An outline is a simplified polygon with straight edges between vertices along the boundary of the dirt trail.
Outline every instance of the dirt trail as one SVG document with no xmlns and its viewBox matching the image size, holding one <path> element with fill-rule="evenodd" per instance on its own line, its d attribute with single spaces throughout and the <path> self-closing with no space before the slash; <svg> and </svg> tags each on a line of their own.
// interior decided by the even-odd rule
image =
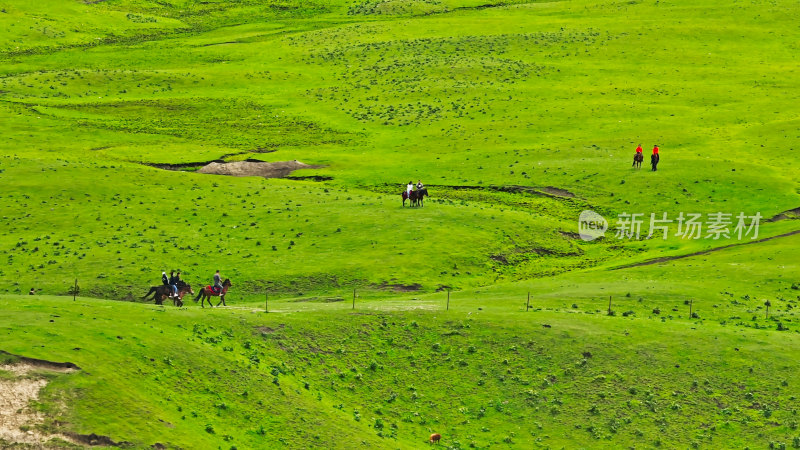
<svg viewBox="0 0 800 450">
<path fill-rule="evenodd" d="M 771 240 L 790 236 L 800 234 L 800 230 L 796 230 L 794 231 L 756 240 L 740 243 L 731 244 L 702 251 L 695 252 L 683 255 L 656 258 L 651 260 L 630 264 L 622 265 L 611 269 L 613 270 L 617 270 L 643 266 L 655 264 L 707 254 L 734 247 L 755 244 L 765 242 Z"/>
</svg>

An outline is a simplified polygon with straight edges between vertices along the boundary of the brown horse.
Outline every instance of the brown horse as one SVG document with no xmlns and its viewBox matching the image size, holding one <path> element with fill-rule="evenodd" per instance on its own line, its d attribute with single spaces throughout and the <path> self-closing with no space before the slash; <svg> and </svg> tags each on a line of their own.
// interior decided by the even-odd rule
<svg viewBox="0 0 800 450">
<path fill-rule="evenodd" d="M 643 163 L 643 156 L 642 152 L 636 152 L 636 153 L 633 160 L 633 166 L 631 167 L 640 168 L 641 166 L 642 161 Z"/>
<path fill-rule="evenodd" d="M 232 285 L 229 279 L 225 279 L 222 284 L 223 288 L 220 292 L 216 292 L 210 285 L 206 287 L 201 289 L 199 295 L 193 300 L 196 302 L 201 300 L 201 307 L 205 308 L 204 307 L 204 302 L 207 300 L 211 308 L 214 306 L 210 300 L 211 297 L 218 296 L 220 297 L 220 302 L 216 305 L 218 306 L 222 305 L 227 306 L 225 302 L 225 296 L 228 290 Z"/>
<path fill-rule="evenodd" d="M 173 290 L 171 286 L 165 285 L 151 287 L 147 294 L 141 298 L 144 299 L 148 298 L 152 294 L 154 294 L 152 298 L 157 305 L 163 305 L 164 298 L 165 299 L 173 294 Z M 173 304 L 179 307 L 183 306 L 182 298 L 187 293 L 194 294 L 194 293 L 190 285 L 182 283 L 178 287 L 178 297 L 173 297 Z"/>
</svg>

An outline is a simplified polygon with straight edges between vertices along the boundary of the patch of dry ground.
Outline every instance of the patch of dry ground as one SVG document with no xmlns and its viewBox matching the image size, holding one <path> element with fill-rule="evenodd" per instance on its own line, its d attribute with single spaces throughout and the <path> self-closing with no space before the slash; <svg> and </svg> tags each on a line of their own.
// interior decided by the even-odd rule
<svg viewBox="0 0 800 450">
<path fill-rule="evenodd" d="M 296 160 L 291 161 L 273 162 L 248 161 L 225 162 L 212 162 L 199 169 L 198 173 L 222 175 L 235 176 L 257 176 L 269 178 L 276 178 L 285 177 L 295 170 L 320 168 L 320 166 L 309 165 Z"/>
<path fill-rule="evenodd" d="M 0 446 L 4 442 L 8 443 L 25 444 L 39 448 L 38 446 L 45 443 L 54 437 L 73 442 L 70 438 L 61 435 L 57 436 L 45 435 L 35 430 L 36 425 L 43 423 L 44 416 L 30 407 L 31 402 L 38 400 L 40 391 L 49 382 L 45 379 L 40 377 L 36 374 L 45 371 L 67 373 L 74 372 L 78 368 L 55 364 L 49 364 L 43 361 L 33 360 L 29 361 L 21 361 L 15 364 L 0 365 L 0 370 L 14 374 L 14 378 L 0 378 Z"/>
</svg>

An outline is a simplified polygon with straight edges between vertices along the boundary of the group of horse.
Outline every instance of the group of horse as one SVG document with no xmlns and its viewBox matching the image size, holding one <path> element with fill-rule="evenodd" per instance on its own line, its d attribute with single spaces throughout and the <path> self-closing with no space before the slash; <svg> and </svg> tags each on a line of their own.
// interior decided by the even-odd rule
<svg viewBox="0 0 800 450">
<path fill-rule="evenodd" d="M 410 200 L 410 206 L 416 206 L 423 207 L 423 200 L 425 196 L 429 195 L 426 188 L 419 189 L 410 191 L 402 191 L 403 208 L 405 205 L 406 200 Z"/>
<path fill-rule="evenodd" d="M 644 159 L 642 152 L 636 152 L 633 159 L 633 163 L 632 167 L 639 169 Z M 660 157 L 658 153 L 654 153 L 651 157 L 651 163 L 652 171 L 657 171 L 657 166 L 660 160 Z"/>
<path fill-rule="evenodd" d="M 207 300 L 211 308 L 212 306 L 211 297 L 219 297 L 220 300 L 216 306 L 227 306 L 225 302 L 225 296 L 228 290 L 233 285 L 229 279 L 225 279 L 222 284 L 222 289 L 218 292 L 211 286 L 207 286 L 201 289 L 198 295 L 194 299 L 195 302 L 200 302 L 202 308 Z M 154 300 L 156 305 L 163 305 L 164 300 L 172 296 L 174 293 L 172 286 L 166 285 L 160 285 L 158 286 L 152 286 L 148 292 L 142 299 L 149 299 Z M 184 305 L 182 298 L 188 293 L 194 296 L 194 292 L 191 286 L 182 281 L 177 285 L 178 291 L 178 295 L 172 297 L 174 306 L 181 307 Z M 149 298 L 152 293 L 153 297 Z"/>
</svg>

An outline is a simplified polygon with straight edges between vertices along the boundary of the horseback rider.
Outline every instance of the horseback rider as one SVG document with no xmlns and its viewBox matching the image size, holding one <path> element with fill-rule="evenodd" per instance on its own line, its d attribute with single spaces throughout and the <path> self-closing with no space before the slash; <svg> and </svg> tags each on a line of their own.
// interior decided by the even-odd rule
<svg viewBox="0 0 800 450">
<path fill-rule="evenodd" d="M 651 156 L 651 161 L 652 171 L 657 171 L 657 166 L 660 160 L 659 149 L 657 145 L 654 145 L 653 150 L 653 152 Z"/>
<path fill-rule="evenodd" d="M 424 186 L 421 181 L 422 180 L 418 180 L 418 182 L 416 186 L 417 191 L 423 191 L 421 190 L 425 187 Z"/>
<path fill-rule="evenodd" d="M 166 286 L 168 286 L 170 283 L 165 271 L 162 271 L 162 284 Z"/>
<path fill-rule="evenodd" d="M 216 270 L 216 272 L 213 277 L 214 283 L 212 287 L 217 294 L 221 293 L 223 288 L 221 280 L 220 270 Z"/>
<path fill-rule="evenodd" d="M 178 285 L 180 281 L 180 277 L 175 275 L 175 271 L 171 271 L 169 280 L 169 284 L 172 289 L 173 293 L 171 296 L 172 298 L 178 297 Z"/>
<path fill-rule="evenodd" d="M 411 193 L 413 189 L 414 185 L 412 181 L 409 181 L 409 182 L 406 189 L 407 198 L 411 199 Z"/>
<path fill-rule="evenodd" d="M 643 150 L 641 144 L 639 144 L 636 149 L 635 151 L 635 155 L 633 160 L 632 167 L 634 167 L 639 168 L 643 159 Z"/>
</svg>

